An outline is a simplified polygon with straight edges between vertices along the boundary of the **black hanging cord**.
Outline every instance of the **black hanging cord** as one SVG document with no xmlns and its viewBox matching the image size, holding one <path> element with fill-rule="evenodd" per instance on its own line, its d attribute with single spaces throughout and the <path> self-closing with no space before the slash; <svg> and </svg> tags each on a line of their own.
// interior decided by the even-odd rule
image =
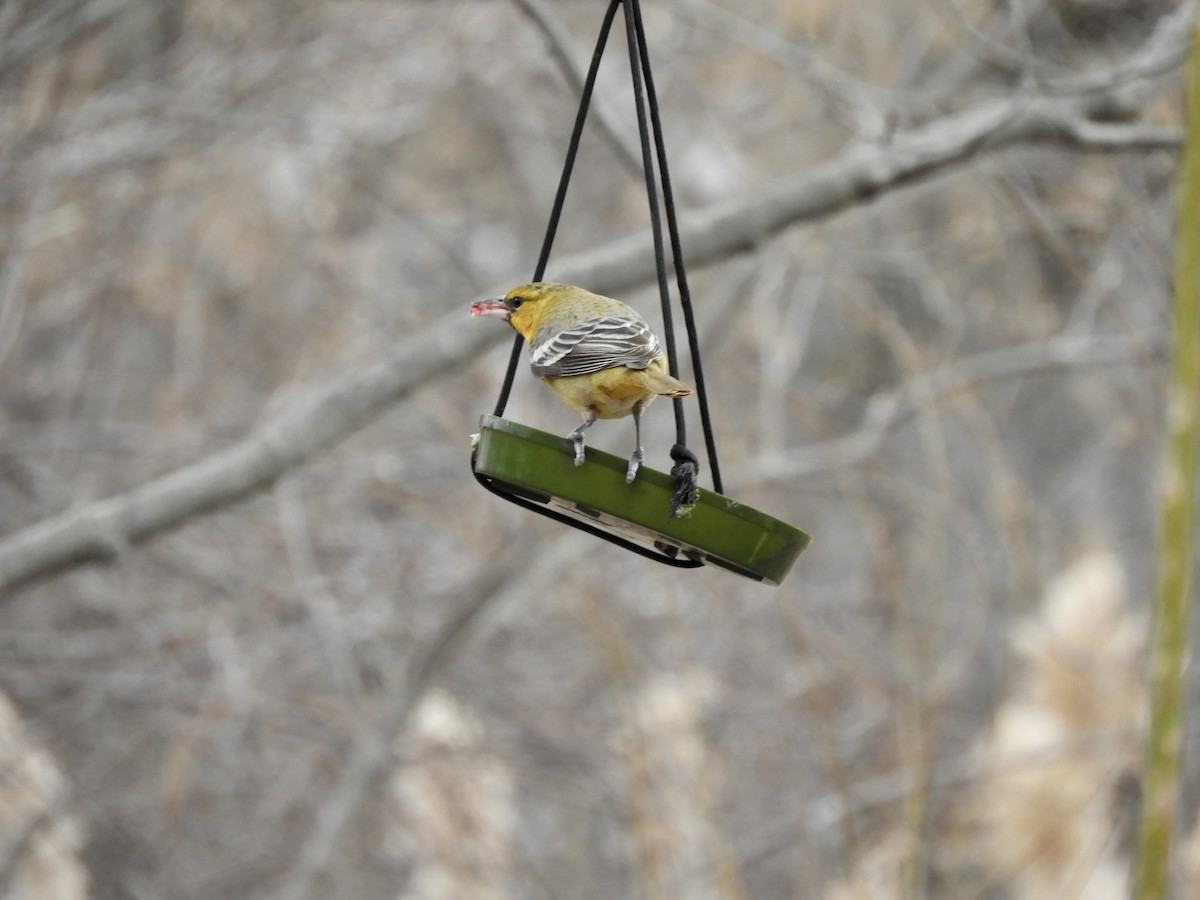
<svg viewBox="0 0 1200 900">
<path fill-rule="evenodd" d="M 662 225 L 654 173 L 654 161 L 657 157 L 672 254 L 692 359 L 702 423 L 715 491 L 721 493 L 722 489 L 699 352 L 698 339 L 687 283 L 666 159 L 665 148 L 638 0 L 610 0 L 581 94 L 581 98 L 566 157 L 533 280 L 542 280 L 559 222 L 600 63 L 618 6 L 624 3 L 628 48 L 648 199 L 669 370 L 674 377 L 679 376 L 662 235 Z M 651 549 L 502 488 L 491 479 L 476 473 L 476 479 L 488 490 L 520 506 L 665 564 L 690 568 L 702 565 L 699 561 L 655 549 Z M 682 399 L 673 400 L 676 424 L 676 443 L 670 454 L 676 463 L 671 472 L 680 485 L 672 499 L 669 513 L 673 516 L 681 506 L 690 506 L 695 500 L 695 476 L 699 466 L 696 456 L 686 447 L 686 429 Z M 501 418 L 509 398 L 524 339 L 516 336 L 494 415 Z M 647 105 L 656 152 L 652 154 Z"/>
<path fill-rule="evenodd" d="M 723 493 L 714 434 L 707 399 L 707 393 L 701 364 L 698 334 L 685 269 L 658 105 L 643 26 L 640 5 L 636 0 L 630 4 L 634 15 L 641 67 L 644 72 L 646 92 L 656 148 L 663 195 L 663 201 L 676 277 L 693 366 L 697 399 L 715 493 Z M 687 452 L 684 439 L 680 436 L 672 453 L 672 458 Z M 682 399 L 675 399 L 677 420 L 682 421 Z M 671 314 L 664 294 L 664 316 L 668 322 Z M 675 354 L 673 343 L 670 348 L 673 367 Z"/>
<path fill-rule="evenodd" d="M 679 378 L 678 360 L 675 351 L 674 328 L 666 270 L 661 221 L 652 151 L 643 90 L 643 69 L 636 24 L 636 0 L 625 3 L 625 17 L 632 86 L 643 159 L 643 170 L 649 209 L 657 278 L 663 317 L 664 339 L 667 351 L 669 371 L 673 377 Z M 682 399 L 674 400 L 677 444 L 686 445 L 686 428 L 682 411 Z"/>
<path fill-rule="evenodd" d="M 562 172 L 532 281 L 537 282 L 542 280 L 556 234 L 574 165 L 599 67 L 617 8 L 623 0 L 611 0 L 603 21 L 591 62 L 581 93 L 581 100 L 570 139 Z M 518 333 L 515 337 L 502 388 L 493 414 L 497 417 L 502 417 L 509 397 L 517 368 L 524 339 Z"/>
<path fill-rule="evenodd" d="M 638 0 L 627 0 L 625 7 L 626 30 L 633 91 L 642 155 L 664 329 L 664 337 L 670 374 L 678 378 L 679 372 L 662 234 L 662 226 L 653 160 L 657 156 L 665 197 L 669 189 L 669 177 L 665 163 L 665 150 L 661 129 Z M 670 471 L 677 486 L 669 505 L 669 517 L 673 517 L 682 509 L 690 509 L 697 500 L 698 459 L 687 447 L 685 415 L 682 399 L 676 398 L 673 403 L 677 440 L 670 453 L 675 464 Z M 682 259 L 675 227 L 672 220 L 672 244 L 677 274 L 682 268 Z M 647 97 L 654 122 L 654 141 L 657 153 L 652 155 L 650 128 L 647 119 Z M 688 296 L 685 292 L 686 282 L 680 282 L 681 306 Z"/>
<path fill-rule="evenodd" d="M 606 531 L 589 523 L 501 488 L 490 478 L 476 474 L 477 481 L 491 492 L 521 507 L 582 531 L 650 559 L 679 568 L 697 568 L 703 565 L 701 561 L 666 553 L 642 545 Z"/>
</svg>

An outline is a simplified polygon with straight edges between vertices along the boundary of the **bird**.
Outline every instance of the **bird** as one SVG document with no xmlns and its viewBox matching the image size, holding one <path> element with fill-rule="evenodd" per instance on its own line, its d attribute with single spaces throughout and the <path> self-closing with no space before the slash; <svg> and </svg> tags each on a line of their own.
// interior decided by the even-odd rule
<svg viewBox="0 0 1200 900">
<path fill-rule="evenodd" d="M 625 483 L 632 484 L 645 458 L 640 433 L 642 412 L 656 396 L 683 397 L 692 394 L 691 387 L 669 374 L 659 339 L 638 312 L 623 302 L 575 286 L 550 282 L 533 282 L 514 287 L 503 297 L 474 301 L 470 315 L 505 319 L 529 344 L 531 371 L 583 417 L 583 422 L 566 436 L 574 446 L 574 465 L 579 466 L 585 462 L 584 432 L 598 419 L 615 419 L 633 415 L 636 447 L 628 462 Z"/>
</svg>

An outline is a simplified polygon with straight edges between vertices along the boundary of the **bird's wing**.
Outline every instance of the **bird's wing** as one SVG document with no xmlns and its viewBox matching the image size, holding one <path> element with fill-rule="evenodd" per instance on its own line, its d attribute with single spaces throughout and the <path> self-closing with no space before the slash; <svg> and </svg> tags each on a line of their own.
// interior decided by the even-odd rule
<svg viewBox="0 0 1200 900">
<path fill-rule="evenodd" d="M 544 327 L 537 332 L 531 344 L 530 363 L 535 376 L 566 376 L 586 374 L 617 366 L 643 369 L 661 355 L 658 339 L 643 320 L 626 316 L 606 316 L 583 321 L 564 329 Z"/>
</svg>

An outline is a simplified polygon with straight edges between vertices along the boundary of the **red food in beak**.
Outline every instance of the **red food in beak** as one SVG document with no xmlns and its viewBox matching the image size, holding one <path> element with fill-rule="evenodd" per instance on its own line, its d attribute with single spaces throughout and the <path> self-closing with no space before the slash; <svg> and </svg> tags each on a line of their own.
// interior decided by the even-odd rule
<svg viewBox="0 0 1200 900">
<path fill-rule="evenodd" d="M 505 303 L 499 299 L 486 299 L 473 302 L 471 306 L 471 315 L 501 318 L 506 320 L 510 317 L 511 312 Z"/>
</svg>

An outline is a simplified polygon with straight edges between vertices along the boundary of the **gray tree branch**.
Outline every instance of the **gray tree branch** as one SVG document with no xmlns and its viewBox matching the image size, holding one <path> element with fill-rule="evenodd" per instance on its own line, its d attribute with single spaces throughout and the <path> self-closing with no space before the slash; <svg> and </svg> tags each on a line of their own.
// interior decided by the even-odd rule
<svg viewBox="0 0 1200 900">
<path fill-rule="evenodd" d="M 577 59 L 572 49 L 572 42 L 566 28 L 542 0 L 514 0 L 538 28 L 546 39 L 552 57 L 575 94 L 582 94 L 586 79 L 587 66 Z M 598 97 L 593 97 L 589 111 L 589 115 L 613 149 L 619 162 L 632 174 L 640 178 L 642 171 L 641 148 L 621 131 L 607 107 Z"/>
<path fill-rule="evenodd" d="M 800 447 L 758 456 L 739 477 L 739 483 L 763 483 L 790 481 L 835 469 L 860 465 L 881 449 L 887 437 L 918 414 L 920 402 L 954 396 L 981 384 L 1036 375 L 1050 371 L 1140 365 L 1161 359 L 1165 348 L 1120 336 L 1067 336 L 1047 341 L 985 351 L 911 379 L 894 390 L 875 394 L 867 405 L 859 425 L 845 435 Z"/>
<path fill-rule="evenodd" d="M 72 565 L 114 558 L 121 550 L 199 514 L 217 509 L 268 485 L 321 450 L 362 428 L 384 409 L 446 371 L 509 337 L 504 330 L 468 327 L 464 307 L 458 307 L 397 348 L 389 357 L 313 394 L 307 401 L 271 420 L 241 442 L 130 491 L 67 511 L 0 541 L 0 592 Z M 1055 96 L 1021 93 L 942 118 L 882 144 L 855 143 L 825 164 L 803 174 L 779 179 L 770 190 L 693 213 L 681 220 L 682 243 L 692 264 L 712 261 L 755 248 L 792 225 L 824 217 L 1010 147 L 1056 143 L 1096 152 L 1144 151 L 1148 147 L 1175 147 L 1177 135 L 1110 121 L 1114 109 L 1131 113 L 1146 103 L 1160 84 L 1156 78 L 1115 80 L 1106 92 L 1093 83 L 1084 94 Z M 581 283 L 596 291 L 615 293 L 650 280 L 655 272 L 652 245 L 644 234 L 635 234 L 552 264 L 549 275 L 557 280 Z"/>
</svg>

